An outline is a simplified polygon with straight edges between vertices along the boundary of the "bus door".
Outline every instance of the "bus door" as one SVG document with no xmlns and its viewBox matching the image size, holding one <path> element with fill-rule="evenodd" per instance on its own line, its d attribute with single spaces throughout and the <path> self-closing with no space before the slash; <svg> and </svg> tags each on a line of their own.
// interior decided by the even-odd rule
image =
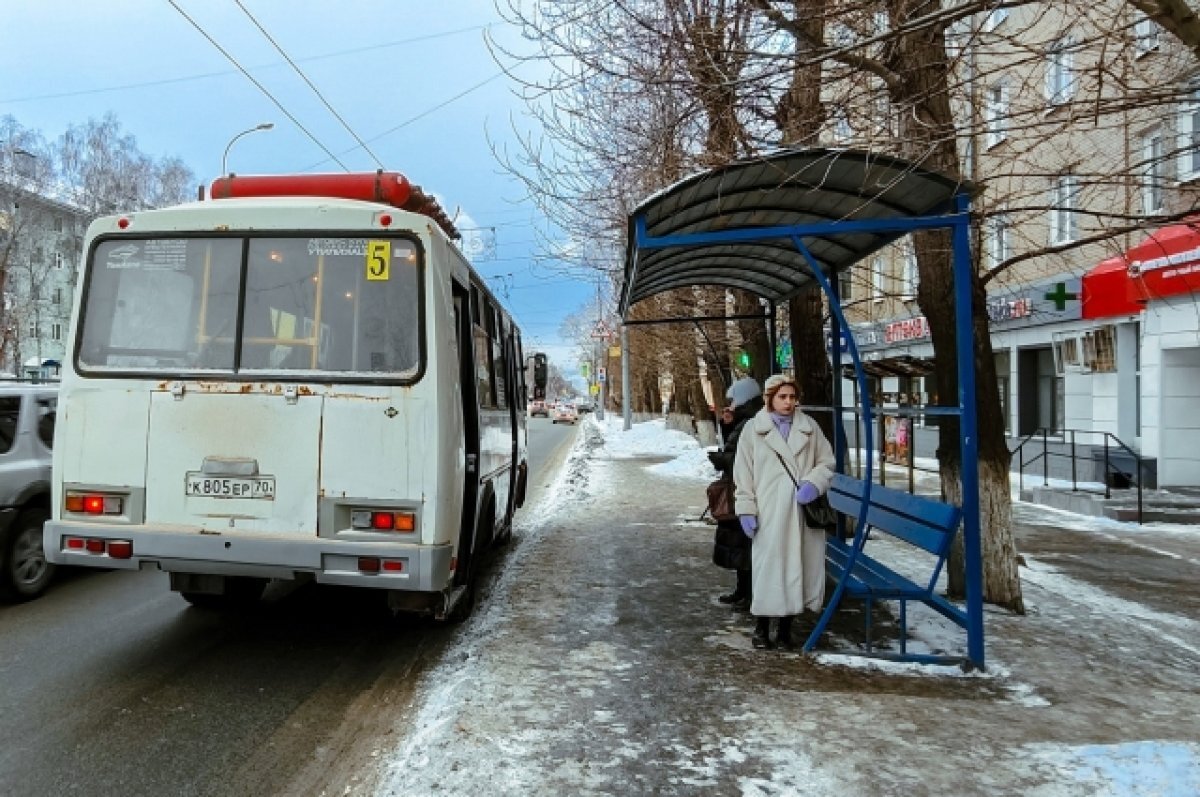
<svg viewBox="0 0 1200 797">
<path fill-rule="evenodd" d="M 462 505 L 462 515 L 455 578 L 455 585 L 467 584 L 471 574 L 479 489 L 480 439 L 480 424 L 476 382 L 477 374 L 474 358 L 474 342 L 468 290 L 455 282 L 453 288 L 455 332 L 458 344 L 461 405 L 466 463 Z"/>
</svg>

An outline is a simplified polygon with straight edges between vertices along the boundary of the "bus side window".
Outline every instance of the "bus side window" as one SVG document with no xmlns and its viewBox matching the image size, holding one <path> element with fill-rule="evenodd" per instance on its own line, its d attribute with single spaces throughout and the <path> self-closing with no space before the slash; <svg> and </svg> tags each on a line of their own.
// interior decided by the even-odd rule
<svg viewBox="0 0 1200 797">
<path fill-rule="evenodd" d="M 493 356 L 492 360 L 497 406 L 501 408 L 507 408 L 508 404 L 507 381 L 507 364 L 506 351 L 504 343 L 505 333 L 500 314 L 496 310 L 496 322 L 494 327 L 496 333 L 492 340 Z"/>
</svg>

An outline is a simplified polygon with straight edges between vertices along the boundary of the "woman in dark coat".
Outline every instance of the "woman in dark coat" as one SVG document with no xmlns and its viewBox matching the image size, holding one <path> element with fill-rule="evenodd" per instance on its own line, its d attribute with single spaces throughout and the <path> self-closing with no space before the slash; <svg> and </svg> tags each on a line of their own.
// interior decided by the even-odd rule
<svg viewBox="0 0 1200 797">
<path fill-rule="evenodd" d="M 717 598 L 721 602 L 743 608 L 748 607 L 751 599 L 751 542 L 742 530 L 739 522 L 736 518 L 730 521 L 719 521 L 715 534 L 713 560 L 716 565 L 736 571 L 737 579 L 734 591 Z M 732 419 L 722 425 L 724 444 L 720 451 L 710 452 L 708 456 L 714 467 L 721 471 L 721 478 L 731 480 L 738 442 L 744 426 L 764 405 L 758 383 L 750 377 L 744 377 L 733 384 L 726 394 L 731 403 Z"/>
</svg>

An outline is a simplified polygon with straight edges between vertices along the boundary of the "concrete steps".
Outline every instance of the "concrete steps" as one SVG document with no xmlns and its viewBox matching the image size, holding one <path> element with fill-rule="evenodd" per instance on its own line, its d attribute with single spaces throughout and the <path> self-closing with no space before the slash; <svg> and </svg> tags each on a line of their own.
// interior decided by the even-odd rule
<svg viewBox="0 0 1200 797">
<path fill-rule="evenodd" d="M 1137 522 L 1137 496 L 1135 490 L 1112 490 L 1112 498 L 1106 499 L 1102 493 L 1093 493 L 1058 487 L 1036 486 L 1025 488 L 1021 494 L 1022 500 L 1082 514 L 1128 522 Z M 1178 488 L 1171 490 L 1148 490 L 1143 493 L 1142 522 L 1158 522 L 1182 524 L 1200 524 L 1200 488 Z"/>
</svg>

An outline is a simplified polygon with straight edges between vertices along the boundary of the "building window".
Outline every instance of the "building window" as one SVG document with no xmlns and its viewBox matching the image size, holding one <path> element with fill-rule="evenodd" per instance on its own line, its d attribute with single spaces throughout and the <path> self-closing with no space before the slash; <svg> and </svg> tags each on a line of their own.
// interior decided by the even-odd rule
<svg viewBox="0 0 1200 797">
<path fill-rule="evenodd" d="M 54 256 L 54 268 L 60 270 L 65 267 L 65 259 L 64 255 L 60 252 L 56 252 Z"/>
<path fill-rule="evenodd" d="M 1050 244 L 1066 243 L 1075 240 L 1077 234 L 1075 213 L 1078 191 L 1078 178 L 1072 174 L 1063 174 L 1055 178 L 1052 187 L 1050 201 Z"/>
<path fill-rule="evenodd" d="M 1141 11 L 1135 11 L 1136 19 L 1134 27 L 1135 45 L 1135 56 L 1142 56 L 1159 47 L 1160 28 L 1157 24 Z"/>
<path fill-rule="evenodd" d="M 885 294 L 884 285 L 884 265 L 881 257 L 876 257 L 872 260 L 871 267 L 871 274 L 872 296 L 874 301 L 879 302 L 883 300 Z"/>
<path fill-rule="evenodd" d="M 55 288 L 53 292 L 52 298 L 53 304 L 62 304 L 62 288 Z"/>
<path fill-rule="evenodd" d="M 1075 89 L 1075 83 L 1073 62 L 1072 41 L 1068 36 L 1053 43 L 1047 54 L 1046 87 L 1046 96 L 1048 104 L 1056 106 L 1068 102 L 1073 96 Z"/>
<path fill-rule="evenodd" d="M 991 216 L 986 222 L 987 232 L 987 250 L 989 255 L 991 268 L 998 266 L 1010 257 L 1011 252 L 1009 236 L 1010 232 L 1010 221 L 1006 212 L 1000 211 Z"/>
<path fill-rule="evenodd" d="M 1009 112 L 1008 87 L 1002 82 L 998 82 L 989 87 L 986 92 L 984 112 L 985 134 L 985 147 L 989 149 L 1003 142 L 1007 137 L 1006 129 Z"/>
<path fill-rule="evenodd" d="M 1179 139 L 1177 146 L 1180 153 L 1178 167 L 1180 181 L 1191 179 L 1200 176 L 1200 90 L 1194 90 L 1189 93 L 1188 98 L 1181 108 L 1178 121 Z"/>
<path fill-rule="evenodd" d="M 987 16 L 984 22 L 983 31 L 988 32 L 993 31 L 1003 23 L 1007 19 L 1008 13 L 1008 9 L 1004 7 L 999 7 L 991 11 Z"/>
<path fill-rule="evenodd" d="M 54 216 L 52 224 L 53 230 L 56 232 L 63 232 L 63 219 L 59 216 Z"/>
<path fill-rule="evenodd" d="M 38 329 L 36 323 L 30 322 L 28 329 L 28 337 L 32 339 L 37 338 L 38 334 Z"/>
<path fill-rule="evenodd" d="M 1141 145 L 1143 161 L 1142 171 L 1142 185 L 1141 189 L 1143 212 L 1148 215 L 1163 212 L 1164 192 L 1166 181 L 1166 159 L 1164 137 L 1161 129 L 1156 128 L 1142 136 Z"/>
<path fill-rule="evenodd" d="M 1082 344 L 1084 368 L 1095 373 L 1112 373 L 1116 371 L 1116 331 L 1114 326 L 1109 325 L 1084 334 Z"/>
<path fill-rule="evenodd" d="M 62 327 L 61 323 L 52 323 L 51 328 L 51 338 L 55 341 L 62 341 Z"/>
<path fill-rule="evenodd" d="M 918 263 L 914 244 L 910 235 L 904 239 L 901 245 L 902 267 L 902 282 L 900 292 L 903 299 L 908 300 L 915 298 L 919 282 Z"/>
<path fill-rule="evenodd" d="M 1092 330 L 1055 335 L 1053 343 L 1056 365 L 1056 373 L 1060 376 L 1067 372 L 1086 373 L 1114 373 L 1117 369 L 1117 347 L 1116 326 L 1106 325 Z"/>
<path fill-rule="evenodd" d="M 849 143 L 855 134 L 850 124 L 847 113 L 844 109 L 835 109 L 832 114 L 833 118 L 832 130 L 832 134 L 835 144 L 843 145 Z"/>
<path fill-rule="evenodd" d="M 853 300 L 854 296 L 852 270 L 846 269 L 838 273 L 838 285 L 839 297 L 843 303 Z"/>
</svg>

